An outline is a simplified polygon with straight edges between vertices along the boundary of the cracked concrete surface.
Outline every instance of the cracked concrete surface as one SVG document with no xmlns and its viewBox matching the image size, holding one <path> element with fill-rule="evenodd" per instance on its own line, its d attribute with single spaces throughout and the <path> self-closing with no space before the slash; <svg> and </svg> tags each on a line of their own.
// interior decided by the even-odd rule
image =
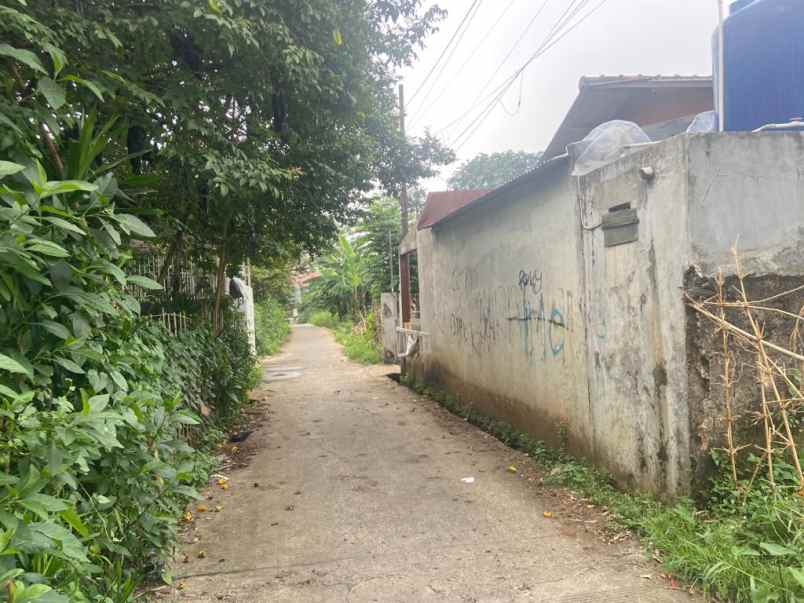
<svg viewBox="0 0 804 603">
<path fill-rule="evenodd" d="M 228 491 L 212 486 L 213 505 L 223 505 L 222 512 L 200 514 L 193 541 L 182 548 L 189 561 L 176 563 L 172 601 L 286 602 L 387 602 L 445 601 L 468 602 L 543 601 L 574 603 L 593 601 L 666 603 L 692 600 L 686 593 L 670 590 L 633 544 L 605 545 L 593 536 L 542 515 L 550 506 L 535 487 L 506 469 L 513 461 L 521 466 L 531 461 L 387 378 L 388 367 L 362 367 L 346 361 L 329 333 L 313 327 L 297 327 L 283 354 L 266 362 L 269 418 L 248 442 L 256 451 L 248 466 L 231 473 Z M 460 481 L 469 475 L 476 479 L 471 485 Z"/>
</svg>

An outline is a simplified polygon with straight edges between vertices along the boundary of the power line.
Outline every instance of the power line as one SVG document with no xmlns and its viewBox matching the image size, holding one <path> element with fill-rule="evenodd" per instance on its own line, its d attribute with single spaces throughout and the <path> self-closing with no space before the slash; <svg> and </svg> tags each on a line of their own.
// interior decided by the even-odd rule
<svg viewBox="0 0 804 603">
<path fill-rule="evenodd" d="M 441 53 L 433 66 L 423 81 L 417 89 L 412 95 L 409 102 L 412 102 L 428 81 L 444 57 L 446 53 L 450 48 L 453 42 L 474 10 L 480 3 L 483 0 L 474 0 L 472 4 L 461 21 L 458 27 Z"/>
<path fill-rule="evenodd" d="M 572 0 L 566 9 L 551 28 L 543 42 L 525 63 L 525 64 L 493 91 L 489 97 L 490 101 L 459 135 L 452 141 L 451 145 L 456 145 L 461 140 L 458 150 L 470 139 L 500 101 L 502 97 L 516 80 L 535 59 L 541 56 L 549 49 L 589 17 L 594 10 L 556 37 L 561 30 L 578 11 L 588 5 L 591 0 Z M 604 0 L 596 9 L 608 0 Z M 468 136 L 464 137 L 468 131 Z"/>
<path fill-rule="evenodd" d="M 546 37 L 539 49 L 549 42 L 549 40 L 577 14 L 578 10 L 583 8 L 592 0 L 571 0 L 548 32 Z M 480 101 L 482 103 L 496 94 L 500 87 L 505 87 L 508 80 L 505 81 L 489 95 L 483 98 L 483 93 L 493 81 L 496 75 L 516 48 L 519 42 L 529 30 L 535 20 L 543 11 L 547 4 L 548 0 L 545 0 L 538 12 L 528 25 L 522 35 L 495 72 L 495 73 L 486 83 L 480 93 L 472 104 L 474 108 Z M 446 126 L 441 132 L 464 120 L 468 116 L 472 114 L 475 108 L 470 109 Z"/>
<path fill-rule="evenodd" d="M 481 38 L 479 42 L 461 65 L 452 75 L 446 84 L 452 83 L 463 71 L 487 41 L 491 39 L 494 32 L 502 20 L 507 14 L 513 6 L 516 0 L 510 0 L 492 25 Z M 412 120 L 417 120 L 426 116 L 432 106 L 423 105 L 421 109 Z M 429 91 L 422 101 L 422 104 L 429 96 Z M 446 91 L 446 87 L 442 90 Z"/>
<path fill-rule="evenodd" d="M 540 48 L 505 84 L 503 88 L 491 101 L 480 115 L 452 142 L 454 146 L 462 137 L 463 139 L 455 150 L 459 149 L 470 140 L 475 133 L 490 114 L 503 95 L 514 81 L 516 77 L 524 71 L 533 61 L 542 56 L 549 50 L 606 4 L 609 0 L 603 0 L 575 23 L 556 37 L 546 45 Z M 592 0 L 584 0 L 582 8 Z M 561 28 L 554 28 L 556 34 Z M 578 14 L 575 10 L 573 14 Z"/>
<path fill-rule="evenodd" d="M 446 70 L 455 53 L 460 46 L 466 34 L 471 27 L 473 21 L 479 10 L 479 3 L 476 8 L 467 21 L 465 26 L 458 37 L 439 69 L 438 69 L 427 90 L 423 96 L 419 98 L 419 105 L 420 109 L 427 109 L 426 103 L 428 99 Z"/>
<path fill-rule="evenodd" d="M 559 32 L 579 10 L 585 7 L 592 0 L 572 0 L 553 25 L 542 43 L 524 66 L 503 82 L 482 100 L 482 104 L 491 98 L 491 100 L 462 132 L 453 141 L 454 145 L 468 130 L 489 112 L 501 98 L 523 70 L 538 56 L 542 53 Z M 442 132 L 460 122 L 476 110 L 472 107 L 439 132 Z M 482 92 L 475 100 L 473 105 L 477 104 L 482 96 Z M 494 78 L 492 77 L 484 88 L 488 86 Z"/>
<path fill-rule="evenodd" d="M 472 137 L 492 111 L 502 96 L 516 80 L 519 75 L 531 64 L 573 31 L 606 4 L 609 0 L 602 0 L 597 5 L 558 35 L 561 28 L 566 26 L 567 21 L 552 30 L 552 40 L 549 35 L 544 43 L 502 86 L 498 87 L 499 91 L 478 117 L 453 140 L 453 145 L 459 144 L 455 150 L 460 149 Z M 580 9 L 584 8 L 592 0 L 583 0 L 582 5 L 569 16 L 577 15 Z"/>
<path fill-rule="evenodd" d="M 514 44 L 509 50 L 505 57 L 498 66 L 483 86 L 478 94 L 471 104 L 472 107 L 439 131 L 439 133 L 444 132 L 461 121 L 473 112 L 473 108 L 483 99 L 484 93 L 494 80 L 499 72 L 524 38 L 537 19 L 543 12 L 550 0 L 544 0 L 537 12 L 531 19 Z M 576 0 L 572 0 L 574 3 Z"/>
</svg>

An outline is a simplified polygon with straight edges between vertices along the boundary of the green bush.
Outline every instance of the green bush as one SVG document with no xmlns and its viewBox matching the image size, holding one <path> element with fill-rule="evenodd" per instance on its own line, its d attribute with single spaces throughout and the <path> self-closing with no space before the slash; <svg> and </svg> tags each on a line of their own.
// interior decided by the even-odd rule
<svg viewBox="0 0 804 603">
<path fill-rule="evenodd" d="M 367 331 L 359 332 L 355 332 L 353 327 L 348 324 L 336 330 L 336 339 L 344 348 L 344 352 L 349 359 L 364 364 L 376 364 L 382 362 L 382 353 L 378 346 L 374 334 Z"/>
<path fill-rule="evenodd" d="M 271 355 L 277 352 L 290 334 L 290 326 L 285 309 L 278 301 L 271 297 L 255 306 L 257 352 L 261 355 Z"/>
<path fill-rule="evenodd" d="M 347 320 L 340 320 L 328 310 L 315 310 L 310 313 L 310 323 L 316 326 L 330 329 L 334 332 L 337 342 L 343 346 L 344 352 L 349 359 L 364 364 L 376 364 L 382 362 L 382 351 L 377 341 L 375 316 L 371 313 L 365 321 L 359 325 Z"/>
<path fill-rule="evenodd" d="M 182 436 L 189 429 L 202 429 L 197 411 L 205 401 L 213 410 L 204 421 L 209 433 L 218 433 L 236 421 L 254 377 L 254 365 L 241 326 L 234 321 L 218 338 L 200 328 L 176 338 L 139 318 L 139 303 L 129 292 L 130 285 L 153 290 L 159 286 L 147 278 L 127 275 L 125 268 L 130 256 L 123 236 L 152 237 L 150 229 L 136 217 L 116 212 L 109 197 L 118 189 L 110 175 L 92 183 L 81 181 L 48 181 L 41 167 L 4 163 L 0 175 L 0 446 L 0 580 L 14 601 L 127 601 L 143 578 L 162 573 L 176 539 L 177 519 L 187 502 L 199 496 L 193 486 L 205 480 L 211 457 L 193 449 Z"/>
<path fill-rule="evenodd" d="M 310 313 L 309 322 L 315 326 L 333 329 L 337 328 L 340 323 L 339 319 L 329 311 L 325 310 L 315 310 Z"/>
</svg>

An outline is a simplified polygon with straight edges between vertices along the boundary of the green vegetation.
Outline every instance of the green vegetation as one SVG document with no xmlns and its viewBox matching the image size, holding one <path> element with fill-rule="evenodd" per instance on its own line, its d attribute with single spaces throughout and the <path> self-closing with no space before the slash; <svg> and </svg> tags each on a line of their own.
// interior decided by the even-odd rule
<svg viewBox="0 0 804 603">
<path fill-rule="evenodd" d="M 645 495 L 627 493 L 618 489 L 610 476 L 563 452 L 549 449 L 544 444 L 513 428 L 509 423 L 492 418 L 469 406 L 461 404 L 453 395 L 407 380 L 416 391 L 437 401 L 450 411 L 491 434 L 507 445 L 526 453 L 548 470 L 545 483 L 571 488 L 596 505 L 607 506 L 616 522 L 640 535 L 647 546 L 658 555 L 666 569 L 708 593 L 728 601 L 775 602 L 794 603 L 804 600 L 804 501 L 793 466 L 777 463 L 775 488 L 758 476 L 748 488 L 759 459 L 755 458 L 744 469 L 744 479 L 735 488 L 730 476 L 722 474 L 713 482 L 710 497 L 698 504 L 686 499 L 669 506 Z"/>
<path fill-rule="evenodd" d="M 344 347 L 344 352 L 349 359 L 364 364 L 376 364 L 382 362 L 382 351 L 378 343 L 376 326 L 374 314 L 369 314 L 365 322 L 357 325 L 350 321 L 341 321 L 336 316 L 325 310 L 313 311 L 310 317 L 310 322 L 315 325 L 333 330 L 337 341 Z"/>
<path fill-rule="evenodd" d="M 444 11 L 407 0 L 344 3 L 331 0 L 163 0 L 159 2 L 0 0 L 0 485 L 0 597 L 11 603 L 128 602 L 143 580 L 164 574 L 165 562 L 175 544 L 178 517 L 211 467 L 210 447 L 241 420 L 241 410 L 257 373 L 242 330 L 226 301 L 225 280 L 247 260 L 257 267 L 262 350 L 275 349 L 283 336 L 281 281 L 303 252 L 313 254 L 329 247 L 340 226 L 358 218 L 364 193 L 380 184 L 389 192 L 429 174 L 453 157 L 435 138 L 408 141 L 398 132 L 393 85 L 397 68 L 409 63 Z M 183 311 L 192 328 L 168 333 L 144 315 Z M 200 294 L 187 298 L 180 290 L 189 265 Z M 150 258 L 164 260 L 145 278 L 133 267 Z"/>
<path fill-rule="evenodd" d="M 469 189 L 493 189 L 501 186 L 511 181 L 533 169 L 537 166 L 542 155 L 541 153 L 530 153 L 522 151 L 507 151 L 489 154 L 482 153 L 461 164 L 447 182 L 451 190 Z"/>
<path fill-rule="evenodd" d="M 290 334 L 290 326 L 286 310 L 280 302 L 273 298 L 269 298 L 255 305 L 255 316 L 257 351 L 259 355 L 271 355 L 277 352 Z"/>
<path fill-rule="evenodd" d="M 178 517 L 186 502 L 198 496 L 192 486 L 205 480 L 210 457 L 193 449 L 181 435 L 194 428 L 200 449 L 235 422 L 253 381 L 253 363 L 239 325 L 229 318 L 217 337 L 202 326 L 175 337 L 140 317 L 140 302 L 130 293 L 132 288 L 160 289 L 153 280 L 125 272 L 131 255 L 125 239 L 153 237 L 151 229 L 133 215 L 117 212 L 112 200 L 118 189 L 110 174 L 94 180 L 50 180 L 42 165 L 34 160 L 29 167 L 4 161 L 0 190 L 0 401 L 0 573 L 8 601 L 125 601 L 144 577 L 162 573 L 175 539 Z M 202 404 L 212 409 L 202 423 Z"/>
<path fill-rule="evenodd" d="M 388 291 L 394 281 L 400 238 L 400 210 L 396 199 L 380 198 L 373 201 L 364 215 L 353 228 L 342 232 L 335 246 L 315 262 L 314 267 L 321 275 L 312 285 L 303 302 L 301 317 L 316 325 L 332 329 L 350 359 L 366 364 L 382 362 L 382 351 L 378 338 L 378 308 L 381 292 Z"/>
</svg>

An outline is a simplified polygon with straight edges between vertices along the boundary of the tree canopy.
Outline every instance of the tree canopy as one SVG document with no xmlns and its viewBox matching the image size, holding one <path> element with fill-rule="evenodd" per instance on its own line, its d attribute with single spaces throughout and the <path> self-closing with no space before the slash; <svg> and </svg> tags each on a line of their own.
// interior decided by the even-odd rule
<svg viewBox="0 0 804 603">
<path fill-rule="evenodd" d="M 472 159 L 461 164 L 447 182 L 452 190 L 466 189 L 490 189 L 499 187 L 511 181 L 536 167 L 541 157 L 542 153 L 532 153 L 521 151 L 507 151 L 491 154 L 480 154 Z"/>
<path fill-rule="evenodd" d="M 10 1 L 0 2 L 0 82 L 0 116 L 5 132 L 0 141 L 0 158 L 13 160 L 38 157 L 52 177 L 89 178 L 111 171 L 125 195 L 118 202 L 152 226 L 168 257 L 178 253 L 207 257 L 219 267 L 219 286 L 227 266 L 284 253 L 290 247 L 315 253 L 332 240 L 339 224 L 354 220 L 359 201 L 378 185 L 391 193 L 435 173 L 436 168 L 453 160 L 453 154 L 434 138 L 404 140 L 399 132 L 394 85 L 397 69 L 409 63 L 445 12 L 435 6 L 425 9 L 421 0 L 209 0 L 205 2 L 166 0 L 154 3 L 95 0 L 55 3 L 48 0 Z M 86 141 L 99 151 L 90 163 L 74 163 L 71 152 Z"/>
</svg>

